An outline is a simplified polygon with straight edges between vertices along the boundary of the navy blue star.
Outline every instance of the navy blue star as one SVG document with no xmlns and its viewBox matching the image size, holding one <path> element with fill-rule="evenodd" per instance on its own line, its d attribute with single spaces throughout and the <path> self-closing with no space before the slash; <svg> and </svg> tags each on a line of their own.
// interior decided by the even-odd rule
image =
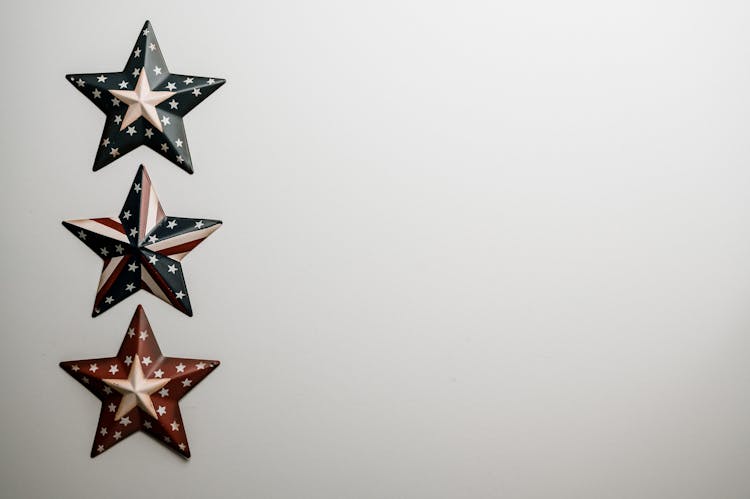
<svg viewBox="0 0 750 499">
<path fill-rule="evenodd" d="M 193 173 L 193 166 L 183 123 L 183 117 L 207 97 L 225 83 L 224 79 L 182 75 L 169 73 L 151 24 L 147 20 L 140 33 L 123 72 L 80 74 L 70 74 L 65 76 L 73 85 L 106 114 L 106 122 L 92 170 L 98 170 L 141 145 L 146 145 L 189 173 Z"/>
</svg>

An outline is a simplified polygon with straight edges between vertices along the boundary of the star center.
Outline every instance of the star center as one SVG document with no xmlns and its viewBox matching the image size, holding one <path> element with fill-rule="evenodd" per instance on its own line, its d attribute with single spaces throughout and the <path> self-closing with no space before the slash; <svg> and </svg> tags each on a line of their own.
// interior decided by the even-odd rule
<svg viewBox="0 0 750 499">
<path fill-rule="evenodd" d="M 109 92 L 119 100 L 128 105 L 128 108 L 122 121 L 120 129 L 122 131 L 142 116 L 161 132 L 163 132 L 163 128 L 155 106 L 166 100 L 172 96 L 175 92 L 163 91 L 153 91 L 150 86 L 145 68 L 142 68 L 134 90 L 126 90 L 110 89 Z"/>
<path fill-rule="evenodd" d="M 157 418 L 156 412 L 152 401 L 150 395 L 158 391 L 165 385 L 171 381 L 171 378 L 149 379 L 144 376 L 140 360 L 137 353 L 135 356 L 127 379 L 107 379 L 101 380 L 106 384 L 120 393 L 122 397 L 115 415 L 115 420 L 119 420 L 134 408 L 139 407 L 155 419 Z"/>
</svg>

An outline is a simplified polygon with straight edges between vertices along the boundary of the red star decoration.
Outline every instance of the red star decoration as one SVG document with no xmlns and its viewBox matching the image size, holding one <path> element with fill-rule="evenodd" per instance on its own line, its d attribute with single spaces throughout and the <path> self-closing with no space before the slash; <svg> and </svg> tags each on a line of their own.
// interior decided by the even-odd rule
<svg viewBox="0 0 750 499">
<path fill-rule="evenodd" d="M 168 357 L 163 356 L 143 308 L 140 304 L 134 314 L 116 357 L 69 361 L 61 362 L 60 366 L 102 401 L 102 406 L 90 457 L 95 457 L 136 432 L 142 430 L 186 458 L 191 457 L 178 402 L 219 365 L 219 361 Z"/>
</svg>

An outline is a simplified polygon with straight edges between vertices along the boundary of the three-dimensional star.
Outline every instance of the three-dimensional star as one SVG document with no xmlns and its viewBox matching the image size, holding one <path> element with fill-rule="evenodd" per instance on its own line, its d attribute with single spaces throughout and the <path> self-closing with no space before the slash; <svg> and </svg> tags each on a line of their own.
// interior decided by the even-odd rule
<svg viewBox="0 0 750 499">
<path fill-rule="evenodd" d="M 60 366 L 74 378 L 101 400 L 102 404 L 91 453 L 95 457 L 137 431 L 142 430 L 186 458 L 191 457 L 178 401 L 191 390 L 219 365 L 220 361 L 165 357 L 162 354 L 142 306 L 138 305 L 116 357 L 61 362 Z M 131 335 L 132 330 L 146 332 L 148 336 Z M 102 365 L 109 366 L 109 370 L 97 369 Z"/>
<path fill-rule="evenodd" d="M 121 211 L 119 217 L 84 219 L 64 221 L 64 226 L 104 261 L 95 299 L 92 316 L 96 317 L 141 289 L 145 289 L 191 317 L 192 310 L 180 262 L 188 253 L 221 226 L 222 221 L 216 220 L 173 217 L 165 215 L 147 172 L 144 167 L 140 166 Z"/>
<path fill-rule="evenodd" d="M 95 172 L 141 145 L 146 145 L 188 172 L 193 173 L 193 165 L 183 123 L 183 117 L 226 82 L 222 79 L 174 74 L 168 71 L 152 27 L 147 20 L 139 35 L 133 50 L 123 71 L 114 73 L 72 74 L 65 76 L 73 85 L 107 115 L 106 122 L 94 163 Z"/>
</svg>

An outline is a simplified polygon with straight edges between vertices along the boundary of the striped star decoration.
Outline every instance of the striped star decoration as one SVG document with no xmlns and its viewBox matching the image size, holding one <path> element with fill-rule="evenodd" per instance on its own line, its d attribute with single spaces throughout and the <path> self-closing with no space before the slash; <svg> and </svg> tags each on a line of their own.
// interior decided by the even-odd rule
<svg viewBox="0 0 750 499">
<path fill-rule="evenodd" d="M 169 72 L 150 22 L 146 21 L 139 35 L 123 72 L 79 74 L 68 74 L 65 78 L 106 114 L 106 122 L 92 170 L 97 171 L 141 145 L 146 145 L 189 173 L 193 173 L 193 165 L 184 128 L 183 117 L 226 82 L 222 79 L 174 74 Z"/>
<path fill-rule="evenodd" d="M 103 268 L 97 289 L 92 316 L 95 317 L 142 289 L 146 290 L 170 304 L 187 315 L 192 316 L 192 310 L 182 269 L 181 260 L 194 248 L 221 226 L 222 222 L 218 220 L 172 217 L 165 214 L 145 167 L 141 164 L 118 217 L 84 219 L 63 221 L 64 226 L 103 260 Z"/>
<path fill-rule="evenodd" d="M 61 362 L 59 366 L 102 401 L 102 405 L 90 457 L 95 457 L 141 429 L 185 458 L 190 458 L 190 451 L 178 402 L 219 365 L 219 361 L 168 357 L 163 356 L 143 308 L 140 304 L 134 314 L 116 357 L 68 361 Z"/>
</svg>

